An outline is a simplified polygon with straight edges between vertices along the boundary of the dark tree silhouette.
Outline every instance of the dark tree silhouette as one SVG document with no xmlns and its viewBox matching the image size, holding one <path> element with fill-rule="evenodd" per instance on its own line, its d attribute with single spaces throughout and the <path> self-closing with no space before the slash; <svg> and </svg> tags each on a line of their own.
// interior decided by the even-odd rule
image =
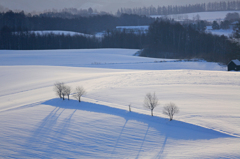
<svg viewBox="0 0 240 159">
<path fill-rule="evenodd" d="M 212 28 L 212 29 L 216 30 L 220 29 L 220 28 L 219 24 L 215 21 L 213 21 Z"/>
</svg>

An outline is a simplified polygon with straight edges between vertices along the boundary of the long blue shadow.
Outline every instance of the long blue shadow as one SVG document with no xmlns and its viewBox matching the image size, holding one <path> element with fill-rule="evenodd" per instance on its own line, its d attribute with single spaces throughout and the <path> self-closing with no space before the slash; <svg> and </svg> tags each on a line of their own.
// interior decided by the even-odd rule
<svg viewBox="0 0 240 159">
<path fill-rule="evenodd" d="M 64 101 L 60 99 L 53 99 L 46 101 L 41 104 L 67 109 L 72 109 L 92 112 L 110 114 L 108 115 L 113 115 L 121 117 L 128 121 L 129 120 L 134 120 L 140 122 L 142 122 L 148 124 L 150 128 L 151 127 L 157 130 L 163 135 L 167 136 L 167 138 L 170 138 L 182 140 L 202 140 L 206 139 L 206 140 L 218 138 L 235 137 L 230 135 L 223 133 L 210 129 L 195 125 L 179 121 L 174 120 L 170 122 L 165 118 L 158 117 L 154 116 L 152 117 L 149 115 L 141 114 L 133 112 L 129 112 L 126 110 L 119 109 L 102 105 L 92 103 L 84 102 L 79 103 L 78 101 L 72 100 L 64 100 Z"/>
</svg>

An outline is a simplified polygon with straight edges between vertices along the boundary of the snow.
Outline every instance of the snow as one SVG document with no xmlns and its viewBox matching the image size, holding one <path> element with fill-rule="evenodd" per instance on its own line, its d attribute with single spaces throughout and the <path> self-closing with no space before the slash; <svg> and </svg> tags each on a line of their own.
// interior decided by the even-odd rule
<svg viewBox="0 0 240 159">
<path fill-rule="evenodd" d="M 149 26 L 118 26 L 115 28 L 120 29 L 133 29 L 144 30 L 148 30 Z"/>
<path fill-rule="evenodd" d="M 32 51 L 23 50 L 19 51 L 15 51 L 9 50 L 1 51 L 0 56 L 0 64 L 4 66 L 15 65 L 36 65 L 59 66 L 83 67 L 106 68 L 123 69 L 158 70 L 184 69 L 205 70 L 227 70 L 226 66 L 220 66 L 219 64 L 211 62 L 197 61 L 193 60 L 188 62 L 175 59 L 162 59 L 150 58 L 131 56 L 139 50 L 121 49 L 83 49 L 81 50 L 58 50 L 38 51 L 40 50 Z"/>
<path fill-rule="evenodd" d="M 41 31 L 29 31 L 32 33 L 43 35 L 48 34 L 50 34 L 63 35 L 61 34 L 66 35 L 71 35 L 69 36 L 79 35 L 83 36 L 92 37 L 93 35 L 76 32 L 70 31 L 53 30 L 43 30 Z"/>
<path fill-rule="evenodd" d="M 95 37 L 100 38 L 100 39 L 103 38 L 106 33 L 104 30 L 103 32 L 99 32 L 95 33 Z"/>
<path fill-rule="evenodd" d="M 139 34 L 139 31 L 145 33 L 147 33 L 149 28 L 149 26 L 117 26 L 116 28 L 117 30 L 122 31 L 126 30 L 127 32 L 131 32 L 131 31 L 135 33 L 135 34 Z"/>
<path fill-rule="evenodd" d="M 201 20 L 205 20 L 211 22 L 216 21 L 220 23 L 220 21 L 223 21 L 227 14 L 230 13 L 235 13 L 235 12 L 240 14 L 240 11 L 215 11 L 213 12 L 198 12 L 194 13 L 178 14 L 169 15 L 165 16 L 159 15 L 152 15 L 151 17 L 155 18 L 160 17 L 166 17 L 170 19 L 173 19 L 177 21 L 182 21 L 187 19 L 194 20 L 195 18 L 195 21 L 198 14 L 200 19 Z M 212 33 L 212 34 L 221 36 L 223 35 L 229 37 L 233 34 L 233 29 L 226 29 L 212 30 L 212 28 L 211 26 L 207 26 L 206 32 L 208 33 Z"/>
<path fill-rule="evenodd" d="M 222 29 L 214 30 L 213 31 L 212 26 L 207 26 L 206 31 L 208 33 L 213 33 L 211 34 L 222 36 L 223 35 L 227 37 L 230 37 L 233 33 L 233 29 Z"/>
<path fill-rule="evenodd" d="M 226 66 L 221 66 L 216 63 L 211 63 L 203 61 L 179 61 L 175 59 L 159 59 L 131 56 L 139 50 L 121 49 L 91 49 L 87 50 L 72 50 L 8 51 L 0 50 L 0 81 L 1 85 L 0 102 L 0 158 L 240 158 L 240 114 L 239 99 L 240 89 L 239 72 L 226 72 Z M 81 104 L 70 95 L 70 101 L 58 99 L 53 90 L 53 84 L 57 81 L 61 81 L 72 87 L 82 86 L 87 90 L 87 94 L 82 98 Z M 155 92 L 159 99 L 160 105 L 154 109 L 154 117 L 150 117 L 150 110 L 143 109 L 143 99 L 147 92 Z M 180 109 L 180 113 L 174 116 L 174 120 L 170 122 L 162 112 L 163 105 L 173 101 Z M 131 102 L 133 112 L 128 112 L 128 106 Z"/>
<path fill-rule="evenodd" d="M 211 22 L 216 20 L 219 21 L 223 21 L 227 14 L 228 13 L 236 13 L 234 12 L 240 13 L 240 11 L 215 11 L 211 12 L 197 12 L 193 13 L 179 14 L 175 14 L 169 15 L 166 17 L 173 19 L 178 20 L 176 21 L 181 20 L 179 21 L 186 19 L 194 20 L 193 19 L 198 15 L 200 16 L 200 20 L 202 20 L 211 21 Z M 150 16 L 155 18 L 159 17 L 161 17 L 163 16 L 155 15 Z"/>
<path fill-rule="evenodd" d="M 237 58 L 236 60 L 232 60 L 236 65 L 240 66 L 240 62 Z"/>
<path fill-rule="evenodd" d="M 28 32 L 33 33 L 41 35 L 53 34 L 58 35 L 63 35 L 68 36 L 66 35 L 73 36 L 78 35 L 82 36 L 89 37 L 104 38 L 102 37 L 106 34 L 105 31 L 101 32 L 99 32 L 93 35 L 89 34 L 82 33 L 70 31 L 56 30 L 42 30 L 40 31 L 30 31 Z M 14 33 L 16 34 L 19 32 Z"/>
</svg>

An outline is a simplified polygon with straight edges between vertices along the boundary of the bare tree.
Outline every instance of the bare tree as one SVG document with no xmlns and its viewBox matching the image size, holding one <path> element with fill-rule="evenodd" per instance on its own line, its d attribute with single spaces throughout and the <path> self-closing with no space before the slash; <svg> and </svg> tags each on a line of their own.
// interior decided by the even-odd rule
<svg viewBox="0 0 240 159">
<path fill-rule="evenodd" d="M 170 121 L 174 119 L 173 118 L 174 114 L 179 113 L 179 109 L 174 103 L 170 103 L 166 105 L 163 109 L 163 114 L 168 115 L 170 119 Z"/>
<path fill-rule="evenodd" d="M 78 87 L 77 86 L 76 91 L 74 95 L 75 98 L 80 102 L 81 102 L 81 99 L 82 95 L 86 94 L 86 92 L 84 88 L 82 87 Z"/>
<path fill-rule="evenodd" d="M 63 91 L 65 95 L 69 96 L 68 97 L 68 101 L 69 99 L 69 97 L 71 93 L 71 87 L 69 86 L 65 86 L 64 89 L 64 91 Z"/>
<path fill-rule="evenodd" d="M 158 99 L 155 94 L 155 91 L 153 94 L 149 93 L 147 93 L 144 100 L 144 105 L 143 103 L 144 107 L 145 107 L 151 110 L 151 116 L 153 116 L 153 110 L 158 104 Z"/>
<path fill-rule="evenodd" d="M 64 83 L 62 82 L 56 82 L 54 85 L 54 90 L 59 97 L 62 98 L 62 94 L 64 87 Z"/>
</svg>

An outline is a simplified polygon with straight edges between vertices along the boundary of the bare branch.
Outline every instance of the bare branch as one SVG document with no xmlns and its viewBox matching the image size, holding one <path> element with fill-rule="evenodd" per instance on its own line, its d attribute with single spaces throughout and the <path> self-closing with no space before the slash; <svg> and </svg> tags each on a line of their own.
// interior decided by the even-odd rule
<svg viewBox="0 0 240 159">
<path fill-rule="evenodd" d="M 54 90 L 59 97 L 62 98 L 62 94 L 64 87 L 64 83 L 62 82 L 56 82 L 54 85 Z"/>
<path fill-rule="evenodd" d="M 174 114 L 179 113 L 179 109 L 174 103 L 170 103 L 166 105 L 163 109 L 163 114 L 168 115 L 170 119 L 170 121 L 174 119 L 173 118 Z"/>
<path fill-rule="evenodd" d="M 147 93 L 145 97 L 143 106 L 146 108 L 150 109 L 151 110 L 151 114 L 153 117 L 153 110 L 158 104 L 158 99 L 155 94 L 155 91 L 153 94 L 149 93 Z"/>
<path fill-rule="evenodd" d="M 78 87 L 77 86 L 76 91 L 74 95 L 75 98 L 80 102 L 81 102 L 81 99 L 82 95 L 86 94 L 86 92 L 84 88 L 82 87 Z"/>
<path fill-rule="evenodd" d="M 68 96 L 68 101 L 69 99 L 69 97 L 71 93 L 71 87 L 69 86 L 65 86 L 64 85 L 63 94 Z"/>
</svg>

